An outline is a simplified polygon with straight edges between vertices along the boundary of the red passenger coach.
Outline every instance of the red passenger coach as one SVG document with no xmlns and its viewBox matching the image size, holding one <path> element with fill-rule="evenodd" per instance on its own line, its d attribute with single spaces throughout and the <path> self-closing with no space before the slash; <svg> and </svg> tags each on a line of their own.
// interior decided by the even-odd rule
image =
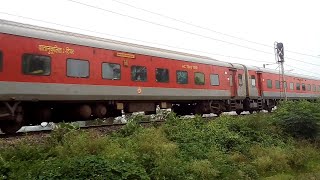
<svg viewBox="0 0 320 180">
<path fill-rule="evenodd" d="M 14 133 L 23 125 L 35 125 L 45 121 L 88 120 L 94 118 L 114 117 L 120 115 L 122 110 L 127 113 L 143 111 L 147 114 L 155 113 L 157 105 L 161 108 L 170 108 L 179 115 L 213 113 L 218 114 L 229 111 L 235 111 L 239 114 L 243 111 L 259 111 L 263 109 L 271 110 L 281 98 L 277 72 L 247 66 L 239 64 L 233 64 L 206 57 L 161 49 L 116 41 L 67 32 L 8 21 L 0 19 L 0 129 L 6 133 Z M 288 74 L 286 77 L 289 84 L 288 97 L 292 99 L 307 98 L 315 98 L 319 96 L 319 79 L 315 79 Z M 295 89 L 300 85 L 300 90 Z M 290 88 L 293 82 L 293 89 Z"/>
</svg>

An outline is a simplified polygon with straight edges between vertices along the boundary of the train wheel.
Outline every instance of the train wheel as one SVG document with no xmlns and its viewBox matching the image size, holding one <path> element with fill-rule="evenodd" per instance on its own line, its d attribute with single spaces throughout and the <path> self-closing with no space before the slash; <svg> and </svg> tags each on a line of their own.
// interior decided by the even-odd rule
<svg viewBox="0 0 320 180">
<path fill-rule="evenodd" d="M 249 110 L 249 113 L 252 114 L 253 114 L 253 110 Z"/>
<path fill-rule="evenodd" d="M 219 111 L 215 113 L 217 116 L 218 117 L 220 117 L 222 113 L 222 111 Z"/>
<path fill-rule="evenodd" d="M 24 112 L 22 106 L 17 106 L 15 110 L 14 116 L 10 116 L 12 117 L 6 121 L 1 122 L 3 123 L 0 127 L 2 132 L 8 134 L 13 134 L 17 132 L 22 126 L 24 122 Z"/>
<path fill-rule="evenodd" d="M 243 112 L 241 110 L 236 110 L 237 115 L 239 115 Z"/>
<path fill-rule="evenodd" d="M 22 124 L 23 123 L 12 121 L 9 122 L 4 125 L 0 127 L 2 132 L 6 134 L 12 134 L 16 133 L 20 128 L 21 130 Z"/>
<path fill-rule="evenodd" d="M 194 110 L 195 115 L 198 115 L 202 117 L 204 113 L 203 110 L 203 106 L 201 104 L 197 104 Z"/>
<path fill-rule="evenodd" d="M 15 117 L 11 120 L 9 120 L 6 122 L 0 127 L 2 132 L 6 134 L 13 134 L 17 132 L 22 126 L 24 121 L 23 116 L 22 107 L 18 107 L 17 110 Z"/>
<path fill-rule="evenodd" d="M 99 104 L 97 105 L 92 107 L 92 113 L 95 118 L 101 118 L 105 117 L 107 113 L 107 109 L 106 106 L 102 105 L 103 104 Z"/>
</svg>

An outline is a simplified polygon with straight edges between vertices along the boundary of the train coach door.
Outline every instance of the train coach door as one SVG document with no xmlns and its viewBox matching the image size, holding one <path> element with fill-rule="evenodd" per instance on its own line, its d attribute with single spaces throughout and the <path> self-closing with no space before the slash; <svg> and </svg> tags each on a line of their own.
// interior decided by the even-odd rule
<svg viewBox="0 0 320 180">
<path fill-rule="evenodd" d="M 229 71 L 229 75 L 230 89 L 231 97 L 233 97 L 237 96 L 237 91 L 236 76 L 236 69 L 230 69 Z"/>
<path fill-rule="evenodd" d="M 263 82 L 262 77 L 262 72 L 261 71 L 257 71 L 257 81 L 258 95 L 260 98 L 262 95 L 262 82 L 263 84 L 262 80 Z"/>
</svg>

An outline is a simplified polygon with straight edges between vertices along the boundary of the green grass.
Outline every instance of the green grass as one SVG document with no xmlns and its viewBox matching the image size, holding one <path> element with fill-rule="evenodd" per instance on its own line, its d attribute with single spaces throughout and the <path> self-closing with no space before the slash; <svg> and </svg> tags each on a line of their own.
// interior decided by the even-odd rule
<svg viewBox="0 0 320 180">
<path fill-rule="evenodd" d="M 309 128 L 304 123 L 319 122 L 318 111 L 315 107 L 318 103 L 302 102 L 282 104 L 274 114 L 257 114 L 237 117 L 225 116 L 209 121 L 197 117 L 193 119 L 181 119 L 170 113 L 164 125 L 147 128 L 143 128 L 137 123 L 138 119 L 136 118 L 120 131 L 112 134 L 103 136 L 90 132 L 86 132 L 67 126 L 56 131 L 43 144 L 33 144 L 29 142 L 21 142 L 13 146 L 0 149 L 0 179 L 175 179 L 301 179 L 320 179 L 320 160 L 319 133 L 304 135 L 305 131 L 297 131 L 302 123 L 302 129 Z M 308 109 L 308 117 L 303 121 L 299 115 L 299 111 L 304 111 Z M 297 109 L 293 113 L 291 108 L 302 105 L 298 103 L 302 103 L 304 108 Z M 310 128 L 318 130 L 314 124 Z M 293 132 L 291 128 L 296 128 Z"/>
</svg>

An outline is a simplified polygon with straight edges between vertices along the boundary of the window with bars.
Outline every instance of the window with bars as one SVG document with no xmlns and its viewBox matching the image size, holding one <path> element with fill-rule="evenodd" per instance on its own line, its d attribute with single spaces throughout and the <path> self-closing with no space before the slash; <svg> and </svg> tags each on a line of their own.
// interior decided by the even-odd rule
<svg viewBox="0 0 320 180">
<path fill-rule="evenodd" d="M 120 80 L 121 78 L 121 68 L 120 64 L 114 63 L 108 63 L 104 62 L 106 63 L 102 63 L 102 77 L 103 79 L 116 80 Z"/>
<path fill-rule="evenodd" d="M 316 92 L 316 85 L 313 84 L 312 87 L 313 91 Z"/>
<path fill-rule="evenodd" d="M 169 82 L 169 70 L 164 68 L 156 68 L 156 82 L 163 82 L 161 83 Z"/>
<path fill-rule="evenodd" d="M 311 91 L 311 85 L 309 84 L 308 83 L 306 87 L 307 91 Z"/>
<path fill-rule="evenodd" d="M 243 81 L 242 74 L 238 74 L 238 82 L 239 86 L 242 86 L 243 85 Z"/>
<path fill-rule="evenodd" d="M 254 75 L 251 75 L 251 83 L 252 87 L 256 87 L 256 79 Z"/>
<path fill-rule="evenodd" d="M 292 81 L 290 84 L 290 90 L 294 90 L 294 83 Z"/>
<path fill-rule="evenodd" d="M 31 54 L 24 54 L 22 57 L 22 68 L 23 74 L 29 75 L 33 75 L 46 76 L 50 75 L 51 71 L 51 57 L 47 56 Z"/>
<path fill-rule="evenodd" d="M 205 77 L 204 73 L 199 72 L 195 72 L 194 75 L 194 80 L 196 85 L 204 85 L 205 83 Z"/>
<path fill-rule="evenodd" d="M 219 75 L 217 74 L 210 74 L 210 84 L 213 86 L 219 86 L 220 84 L 219 79 Z M 233 77 L 231 76 L 230 76 L 231 78 Z M 232 79 L 229 80 L 232 81 Z"/>
<path fill-rule="evenodd" d="M 131 66 L 131 77 L 132 81 L 141 81 L 143 82 L 147 81 L 147 68 L 144 66 Z"/>
<path fill-rule="evenodd" d="M 271 89 L 272 89 L 272 80 L 268 79 L 267 82 L 267 87 Z"/>
<path fill-rule="evenodd" d="M 88 60 L 74 59 L 67 59 L 67 76 L 69 77 L 84 78 L 88 78 L 89 76 L 89 62 Z"/>
<path fill-rule="evenodd" d="M 176 71 L 176 75 L 177 83 L 180 84 L 188 84 L 188 72 L 186 71 Z"/>
<path fill-rule="evenodd" d="M 300 83 L 296 83 L 296 90 L 300 90 Z"/>
<path fill-rule="evenodd" d="M 281 81 L 277 80 L 275 82 L 276 89 L 280 89 L 280 82 Z"/>
</svg>

